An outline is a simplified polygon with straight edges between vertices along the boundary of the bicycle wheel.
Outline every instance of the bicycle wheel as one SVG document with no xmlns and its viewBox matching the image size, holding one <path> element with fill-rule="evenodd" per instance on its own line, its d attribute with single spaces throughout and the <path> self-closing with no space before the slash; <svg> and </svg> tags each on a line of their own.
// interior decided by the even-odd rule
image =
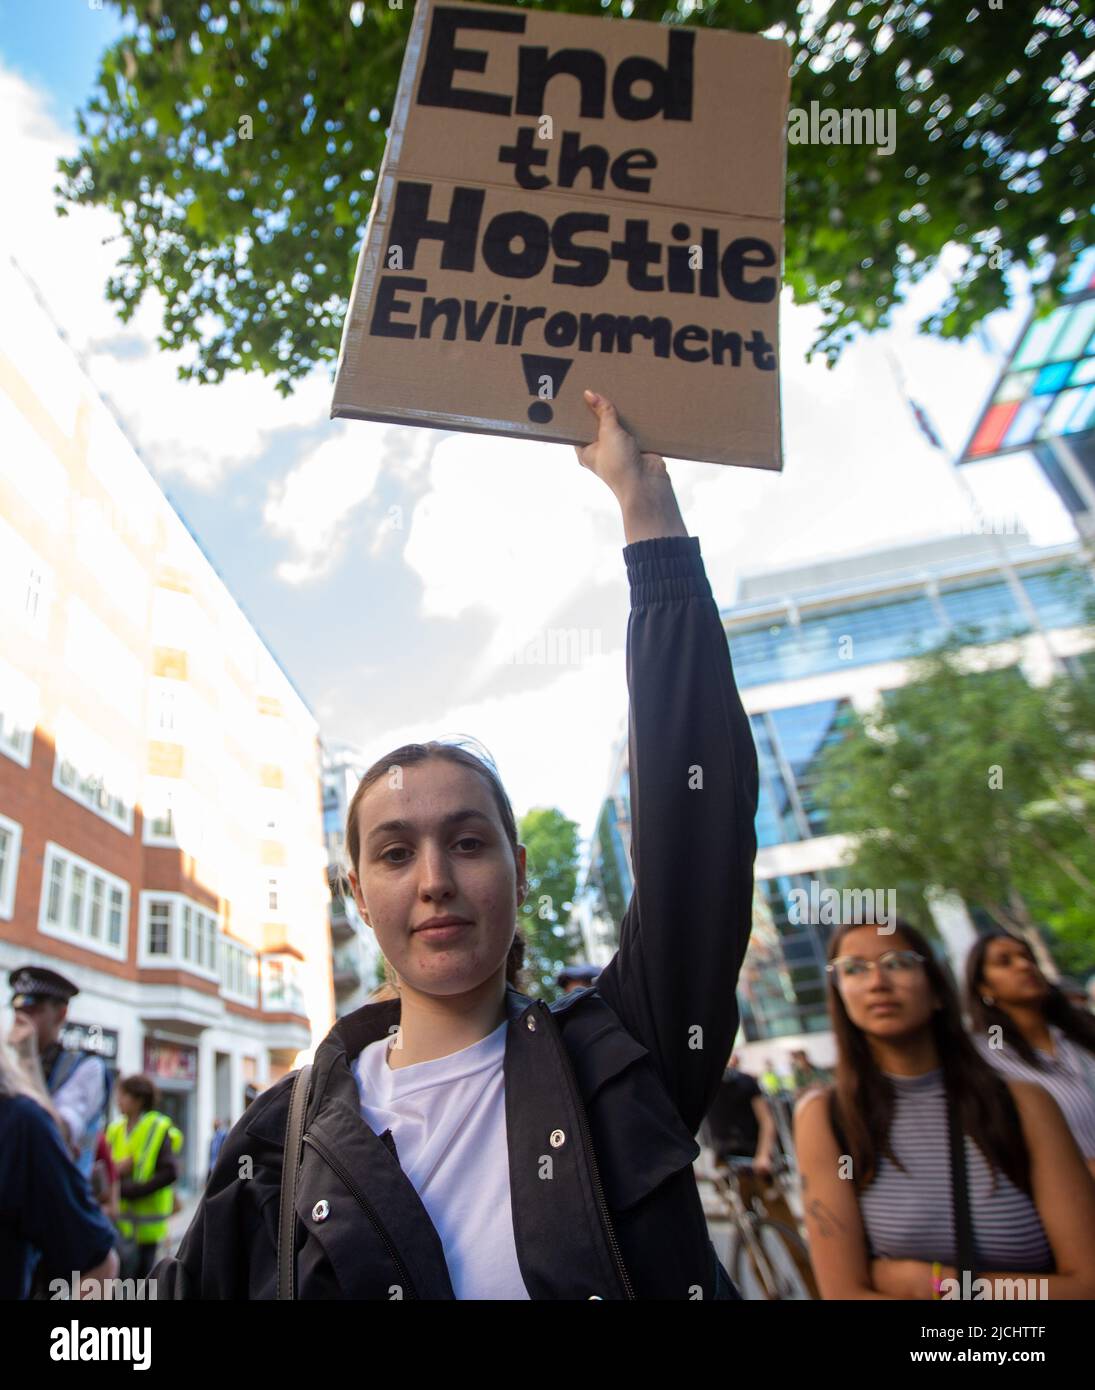
<svg viewBox="0 0 1095 1390">
<path fill-rule="evenodd" d="M 764 1274 L 758 1268 L 753 1252 L 743 1237 L 739 1234 L 735 1240 L 729 1265 L 733 1281 L 738 1288 L 744 1301 L 768 1301 L 769 1295 Z"/>
<path fill-rule="evenodd" d="M 775 1272 L 780 1292 L 779 1297 L 788 1300 L 814 1300 L 818 1295 L 811 1276 L 803 1273 L 803 1264 L 808 1271 L 810 1264 L 808 1249 L 797 1232 L 784 1224 L 773 1220 L 766 1220 L 761 1223 L 760 1238 Z"/>
<path fill-rule="evenodd" d="M 768 1220 L 754 1220 L 753 1235 L 761 1250 L 756 1253 L 750 1249 L 746 1241 L 740 1237 L 735 1247 L 733 1277 L 745 1299 L 764 1301 L 811 1301 L 817 1297 L 795 1259 L 796 1252 L 808 1263 L 808 1254 L 805 1246 L 796 1233 L 780 1223 Z"/>
</svg>

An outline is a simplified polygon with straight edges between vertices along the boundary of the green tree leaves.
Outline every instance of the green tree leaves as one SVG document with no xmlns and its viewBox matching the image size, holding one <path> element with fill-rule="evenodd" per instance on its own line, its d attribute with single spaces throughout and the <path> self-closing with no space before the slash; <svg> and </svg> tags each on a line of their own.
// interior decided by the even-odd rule
<svg viewBox="0 0 1095 1390">
<path fill-rule="evenodd" d="M 818 798 L 829 807 L 828 831 L 856 836 L 858 843 L 848 875 L 857 885 L 938 887 L 959 893 L 970 905 L 982 907 L 1000 926 L 1022 930 L 1038 919 L 1054 933 L 1056 951 L 1066 969 L 1095 969 L 1095 780 L 1082 772 L 1095 750 L 1095 669 L 1077 678 L 1061 675 L 1044 688 L 1030 685 L 1017 668 L 971 670 L 967 635 L 957 634 L 936 652 L 916 662 L 913 682 L 889 693 L 884 705 L 854 720 L 845 739 L 825 752 L 818 778 Z"/>
<path fill-rule="evenodd" d="M 555 978 L 563 966 L 582 951 L 581 937 L 566 925 L 577 885 L 578 825 L 556 809 L 534 808 L 522 818 L 519 825 L 519 839 L 527 848 L 528 894 L 518 919 L 527 944 L 526 967 L 530 997 L 552 1000 L 558 993 Z"/>
<path fill-rule="evenodd" d="M 213 382 L 236 370 L 270 374 L 283 394 L 318 362 L 334 363 L 354 266 L 383 152 L 413 5 L 353 7 L 341 0 L 231 0 L 215 7 L 204 0 L 112 0 L 136 29 L 103 54 L 98 85 L 80 118 L 81 152 L 61 165 L 61 202 L 104 205 L 119 215 L 126 249 L 107 291 L 125 319 L 151 287 L 165 296 L 163 347 L 190 350 L 180 375 Z M 1078 0 L 1009 0 L 997 11 L 984 0 L 933 6 L 922 0 L 836 0 L 818 20 L 806 0 L 710 0 L 684 17 L 664 0 L 633 0 L 632 18 L 784 35 L 794 52 L 792 105 L 897 111 L 896 152 L 884 157 L 867 145 L 788 145 L 785 276 L 797 302 L 819 304 L 823 318 L 814 347 L 832 364 L 856 329 L 884 326 L 904 287 L 932 267 L 949 241 L 970 253 L 946 303 L 921 326 L 927 331 L 961 337 L 1007 299 L 1005 273 L 1016 262 L 1033 267 L 1047 250 L 1058 259 L 1039 297 L 1048 306 L 1073 257 L 1091 238 L 1088 178 L 1093 130 L 1085 85 L 1074 77 L 1095 36 Z M 551 0 L 552 10 L 621 17 L 621 0 Z M 250 139 L 240 138 L 243 117 L 251 118 Z"/>
</svg>

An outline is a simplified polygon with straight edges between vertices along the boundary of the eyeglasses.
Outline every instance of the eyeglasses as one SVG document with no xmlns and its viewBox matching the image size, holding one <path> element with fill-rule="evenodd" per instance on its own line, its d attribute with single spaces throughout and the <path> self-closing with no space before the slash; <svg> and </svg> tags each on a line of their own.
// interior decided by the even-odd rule
<svg viewBox="0 0 1095 1390">
<path fill-rule="evenodd" d="M 885 951 L 874 963 L 858 957 L 839 957 L 826 965 L 826 972 L 839 981 L 855 980 L 862 983 L 867 979 L 874 965 L 883 969 L 892 980 L 907 976 L 924 963 L 924 957 L 915 951 Z"/>
</svg>

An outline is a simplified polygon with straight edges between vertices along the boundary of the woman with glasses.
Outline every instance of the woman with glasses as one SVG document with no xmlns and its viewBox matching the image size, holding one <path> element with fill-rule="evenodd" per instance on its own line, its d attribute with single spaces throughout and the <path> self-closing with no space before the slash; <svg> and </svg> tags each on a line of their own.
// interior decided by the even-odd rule
<svg viewBox="0 0 1095 1390">
<path fill-rule="evenodd" d="M 967 1007 L 973 1038 L 985 1060 L 1006 1078 L 1040 1084 L 1055 1098 L 1094 1177 L 1095 1173 L 1095 1017 L 1069 1003 L 1062 990 L 1048 981 L 1039 969 L 1028 943 L 1008 933 L 994 932 L 977 940 L 967 959 Z"/>
<path fill-rule="evenodd" d="M 1042 1278 L 1035 1295 L 1065 1300 L 1095 1298 L 1095 1190 L 1061 1111 L 1048 1093 L 1027 1083 L 1005 1081 L 983 1060 L 962 1027 L 956 993 L 921 934 L 899 919 L 893 927 L 845 925 L 834 930 L 829 949 L 829 1005 L 837 1046 L 836 1085 L 804 1096 L 795 1113 L 795 1134 L 809 1243 L 819 1286 L 826 1299 L 924 1299 L 964 1296 L 954 1216 L 949 1121 L 961 1128 L 976 1267 L 970 1276 L 991 1281 L 991 1297 L 1008 1296 L 1003 1280 Z"/>
</svg>

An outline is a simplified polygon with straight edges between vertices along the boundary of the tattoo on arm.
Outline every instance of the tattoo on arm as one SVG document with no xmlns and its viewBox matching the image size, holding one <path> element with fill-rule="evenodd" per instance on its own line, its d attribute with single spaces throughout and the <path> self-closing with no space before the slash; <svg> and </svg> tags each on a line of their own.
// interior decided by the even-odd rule
<svg viewBox="0 0 1095 1390">
<path fill-rule="evenodd" d="M 808 1214 L 812 1216 L 817 1225 L 819 1235 L 824 1238 L 828 1238 L 837 1233 L 843 1234 L 846 1230 L 845 1224 L 819 1199 L 815 1199 L 808 1204 L 807 1209 Z"/>
</svg>

